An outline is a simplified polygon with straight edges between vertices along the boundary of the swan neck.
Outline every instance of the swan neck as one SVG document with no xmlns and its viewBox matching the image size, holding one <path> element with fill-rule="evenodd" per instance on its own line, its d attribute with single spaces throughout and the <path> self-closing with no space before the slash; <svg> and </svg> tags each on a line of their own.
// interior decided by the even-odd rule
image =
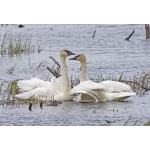
<svg viewBox="0 0 150 150">
<path fill-rule="evenodd" d="M 69 79 L 67 71 L 66 60 L 66 58 L 61 56 L 60 57 L 61 62 L 62 74 L 64 86 L 65 91 L 69 91 L 71 88 L 69 83 Z"/>
<path fill-rule="evenodd" d="M 84 81 L 86 81 L 86 62 L 82 62 L 81 65 L 81 70 L 80 83 Z"/>
</svg>

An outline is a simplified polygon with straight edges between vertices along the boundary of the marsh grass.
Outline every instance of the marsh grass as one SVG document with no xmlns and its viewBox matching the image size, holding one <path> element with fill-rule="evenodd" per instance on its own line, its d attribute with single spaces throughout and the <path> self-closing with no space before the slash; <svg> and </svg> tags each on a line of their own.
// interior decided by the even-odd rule
<svg viewBox="0 0 150 150">
<path fill-rule="evenodd" d="M 3 88 L 4 81 L 2 81 L 0 85 L 0 93 L 2 90 L 2 86 Z"/>
<path fill-rule="evenodd" d="M 132 90 L 136 92 L 138 94 L 136 95 L 141 95 L 141 96 L 145 95 L 149 90 L 150 92 L 150 73 L 146 73 L 143 71 L 139 76 L 135 75 L 134 75 L 133 79 L 129 80 L 123 80 L 122 78 L 121 82 L 123 82 L 131 86 Z"/>
<path fill-rule="evenodd" d="M 4 36 L 0 45 L 0 49 L 2 57 L 5 53 L 6 56 L 6 54 L 11 55 L 15 55 L 25 53 L 29 53 L 37 51 L 39 54 L 42 50 L 41 45 L 37 44 L 37 46 L 36 46 L 32 44 L 32 36 L 30 37 L 24 37 L 20 34 L 21 35 L 14 35 L 14 34 L 10 32 L 6 32 L 4 35 Z"/>
<path fill-rule="evenodd" d="M 149 121 L 145 123 L 144 126 L 150 126 L 150 121 Z"/>
<path fill-rule="evenodd" d="M 3 55 L 3 51 L 5 54 L 6 49 L 5 45 L 6 43 L 7 33 L 7 31 L 4 35 L 1 45 L 1 55 Z"/>
<path fill-rule="evenodd" d="M 24 41 L 21 35 L 16 36 L 16 35 L 11 34 L 9 35 L 8 44 L 8 54 L 12 54 L 10 55 L 17 54 L 26 53 L 34 51 L 34 47 L 35 46 L 31 45 L 31 41 L 32 37 L 28 38 L 27 37 Z"/>
<path fill-rule="evenodd" d="M 11 95 L 18 94 L 19 93 L 19 89 L 17 85 L 17 81 L 19 80 L 15 80 L 13 81 L 8 84 L 8 88 L 7 89 L 10 95 L 11 93 Z"/>
</svg>

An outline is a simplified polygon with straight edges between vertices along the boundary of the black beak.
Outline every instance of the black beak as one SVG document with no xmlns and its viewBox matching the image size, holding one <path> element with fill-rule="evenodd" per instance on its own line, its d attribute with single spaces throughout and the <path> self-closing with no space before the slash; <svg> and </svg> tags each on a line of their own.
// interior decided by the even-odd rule
<svg viewBox="0 0 150 150">
<path fill-rule="evenodd" d="M 76 54 L 68 50 L 65 50 L 65 51 L 68 55 L 68 56 L 72 55 L 76 55 Z"/>
<path fill-rule="evenodd" d="M 70 60 L 77 60 L 77 59 L 79 55 L 78 55 L 74 57 L 69 59 Z"/>
</svg>

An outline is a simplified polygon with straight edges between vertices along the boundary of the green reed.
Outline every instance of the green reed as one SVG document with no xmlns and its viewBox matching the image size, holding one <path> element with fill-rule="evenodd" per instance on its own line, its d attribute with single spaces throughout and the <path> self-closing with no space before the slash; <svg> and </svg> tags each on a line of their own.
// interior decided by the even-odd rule
<svg viewBox="0 0 150 150">
<path fill-rule="evenodd" d="M 3 39 L 1 43 L 0 49 L 1 51 L 1 55 L 6 54 L 12 55 L 16 54 L 15 55 L 24 53 L 28 53 L 37 51 L 39 54 L 42 50 L 42 49 L 40 45 L 38 43 L 36 46 L 32 44 L 32 36 L 30 37 L 24 37 L 20 34 L 21 35 L 14 35 L 14 34 L 10 32 L 6 32 L 4 35 Z"/>
</svg>

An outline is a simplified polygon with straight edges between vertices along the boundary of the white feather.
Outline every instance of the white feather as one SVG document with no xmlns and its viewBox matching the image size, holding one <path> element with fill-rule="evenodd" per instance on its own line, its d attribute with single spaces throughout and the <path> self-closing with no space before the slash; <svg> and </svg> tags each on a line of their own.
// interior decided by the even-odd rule
<svg viewBox="0 0 150 150">
<path fill-rule="evenodd" d="M 19 94 L 15 96 L 16 98 L 23 99 L 28 99 L 33 96 L 41 98 L 44 98 L 46 100 L 52 100 L 54 96 L 55 101 L 56 100 L 62 100 L 63 97 L 62 96 L 63 88 L 61 88 L 61 85 L 63 85 L 63 82 L 62 77 L 58 78 L 53 77 L 51 80 L 52 80 L 52 82 L 48 81 L 44 81 L 40 79 L 36 78 L 32 78 L 29 80 L 24 80 L 18 81 L 18 84 L 17 84 L 22 93 Z"/>
</svg>

